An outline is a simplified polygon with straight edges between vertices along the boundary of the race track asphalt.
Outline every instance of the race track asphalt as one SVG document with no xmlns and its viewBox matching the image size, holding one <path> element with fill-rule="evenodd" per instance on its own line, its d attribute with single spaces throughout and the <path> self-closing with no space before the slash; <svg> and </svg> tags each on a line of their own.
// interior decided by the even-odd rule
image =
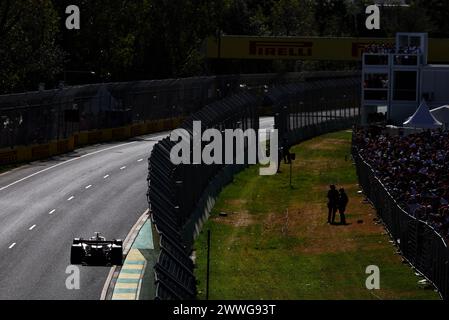
<svg viewBox="0 0 449 320">
<path fill-rule="evenodd" d="M 98 231 L 108 239 L 118 238 L 124 239 L 137 220 L 148 207 L 146 196 L 147 186 L 148 158 L 154 145 L 168 133 L 160 133 L 136 138 L 129 141 L 103 144 L 86 147 L 65 155 L 46 160 L 31 163 L 0 175 L 0 299 L 91 300 L 99 300 L 110 268 L 104 267 L 80 267 L 80 286 L 78 290 L 69 290 L 66 286 L 66 279 L 72 274 L 65 274 L 70 264 L 70 248 L 73 238 L 80 237 L 88 238 Z M 273 127 L 273 118 L 261 118 L 260 128 Z"/>
<path fill-rule="evenodd" d="M 101 232 L 106 238 L 119 238 L 124 239 L 132 227 L 148 206 L 146 198 L 148 157 L 155 143 L 167 134 L 158 134 L 137 138 L 131 141 L 90 146 L 60 157 L 30 164 L 7 173 L 0 175 L 0 299 L 99 299 L 104 284 L 109 271 L 107 267 L 80 267 L 80 290 L 70 290 L 66 289 L 66 270 L 70 263 L 70 246 L 74 237 L 91 237 L 95 231 Z"/>
</svg>

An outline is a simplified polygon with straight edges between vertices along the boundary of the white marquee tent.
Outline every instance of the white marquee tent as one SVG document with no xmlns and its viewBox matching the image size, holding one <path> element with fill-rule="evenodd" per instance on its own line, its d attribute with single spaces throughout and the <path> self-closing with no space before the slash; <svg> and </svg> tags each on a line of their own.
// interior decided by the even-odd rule
<svg viewBox="0 0 449 320">
<path fill-rule="evenodd" d="M 411 116 L 408 120 L 404 122 L 404 127 L 418 128 L 423 129 L 435 129 L 443 126 L 443 124 L 434 117 L 431 113 L 427 104 L 425 100 L 423 100 L 413 116 Z"/>
</svg>

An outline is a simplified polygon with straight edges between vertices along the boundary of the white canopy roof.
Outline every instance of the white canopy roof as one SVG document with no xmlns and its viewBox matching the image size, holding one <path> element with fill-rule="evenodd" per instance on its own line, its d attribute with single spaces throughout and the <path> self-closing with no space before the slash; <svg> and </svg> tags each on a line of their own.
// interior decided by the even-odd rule
<svg viewBox="0 0 449 320">
<path fill-rule="evenodd" d="M 434 109 L 430 111 L 433 116 L 439 121 L 442 123 L 447 124 L 449 124 L 449 105 L 445 105 Z"/>
<path fill-rule="evenodd" d="M 437 120 L 430 112 L 425 100 L 423 100 L 413 116 L 410 117 L 404 124 L 405 127 L 409 127 L 427 129 L 433 129 L 441 127 L 442 123 Z"/>
</svg>

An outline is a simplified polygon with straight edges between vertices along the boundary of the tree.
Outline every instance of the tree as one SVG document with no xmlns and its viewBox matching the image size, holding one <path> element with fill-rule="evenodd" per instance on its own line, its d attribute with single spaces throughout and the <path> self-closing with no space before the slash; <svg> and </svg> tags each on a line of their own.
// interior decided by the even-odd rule
<svg viewBox="0 0 449 320">
<path fill-rule="evenodd" d="M 256 35 L 263 36 L 267 36 L 271 34 L 271 30 L 270 21 L 269 17 L 264 14 L 263 7 L 259 5 L 254 9 L 253 13 L 249 19 L 250 29 L 250 33 Z"/>
<path fill-rule="evenodd" d="M 417 0 L 419 1 L 414 1 L 412 5 L 419 11 L 420 11 L 422 15 L 426 16 L 427 23 L 431 22 L 433 27 L 430 31 L 431 31 L 431 36 L 436 37 L 449 37 L 449 19 L 447 18 L 449 14 L 449 2 L 445 0 Z"/>
<path fill-rule="evenodd" d="M 351 18 L 348 11 L 348 7 L 350 4 L 345 0 L 316 0 L 314 3 L 314 9 L 316 25 L 315 28 L 319 36 L 344 36 L 352 34 L 351 25 Z"/>
<path fill-rule="evenodd" d="M 189 70 L 197 74 L 201 70 L 200 66 L 194 66 L 195 63 L 202 63 L 199 49 L 203 41 L 207 36 L 216 32 L 221 16 L 220 7 L 223 1 L 195 0 L 181 0 L 177 1 L 161 0 L 67 0 L 57 1 L 60 14 L 64 14 L 65 6 L 69 3 L 76 3 L 81 8 L 81 30 L 75 32 L 64 30 L 62 45 L 69 54 L 66 68 L 78 70 L 94 70 L 102 81 L 121 81 L 147 79 L 175 77 L 186 74 Z"/>
<path fill-rule="evenodd" d="M 52 82 L 60 71 L 63 57 L 63 53 L 56 44 L 56 39 L 59 31 L 57 14 L 50 0 L 1 0 L 0 6 L 0 92 L 5 93 L 22 90 L 37 90 L 39 82 Z"/>
<path fill-rule="evenodd" d="M 145 8 L 142 8 L 142 3 L 149 2 L 140 0 L 133 1 L 123 0 L 53 0 L 63 22 L 66 16 L 65 10 L 68 5 L 73 4 L 77 5 L 81 11 L 81 30 L 68 30 L 62 27 L 61 45 L 67 53 L 67 58 L 64 65 L 64 70 L 72 70 L 88 72 L 94 71 L 99 81 L 107 81 L 121 78 L 126 79 L 127 71 L 134 66 L 136 43 L 136 35 L 141 31 L 141 15 L 145 13 Z M 76 75 L 67 80 L 69 84 L 76 82 Z"/>
<path fill-rule="evenodd" d="M 313 8 L 313 1 L 309 0 L 279 0 L 274 3 L 272 17 L 273 35 L 278 36 L 287 36 L 314 35 L 313 25 L 314 23 Z"/>
<path fill-rule="evenodd" d="M 382 8 L 381 19 L 381 27 L 387 36 L 394 36 L 398 32 L 427 32 L 432 34 L 435 29 L 435 26 L 430 17 L 427 15 L 425 10 L 416 3 L 411 3 L 409 7 L 393 6 Z"/>
<path fill-rule="evenodd" d="M 238 35 L 247 34 L 247 35 L 251 34 L 250 23 L 250 13 L 247 5 L 247 1 L 243 0 L 230 0 L 227 4 L 223 13 L 223 29 L 224 33 Z"/>
</svg>

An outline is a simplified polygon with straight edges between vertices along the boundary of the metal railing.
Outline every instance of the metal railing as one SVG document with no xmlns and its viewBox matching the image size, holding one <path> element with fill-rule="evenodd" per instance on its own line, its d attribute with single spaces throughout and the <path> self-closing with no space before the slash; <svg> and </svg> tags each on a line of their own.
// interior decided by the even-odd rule
<svg viewBox="0 0 449 320">
<path fill-rule="evenodd" d="M 363 158 L 358 151 L 357 147 L 353 145 L 352 155 L 355 162 L 359 183 L 362 188 L 365 195 L 372 203 L 386 227 L 395 243 L 402 253 L 403 257 L 417 270 L 436 286 L 444 300 L 449 300 L 449 250 L 446 242 L 437 231 L 425 222 L 414 217 L 404 210 L 391 195 L 381 181 L 377 178 L 373 169 Z"/>
</svg>

